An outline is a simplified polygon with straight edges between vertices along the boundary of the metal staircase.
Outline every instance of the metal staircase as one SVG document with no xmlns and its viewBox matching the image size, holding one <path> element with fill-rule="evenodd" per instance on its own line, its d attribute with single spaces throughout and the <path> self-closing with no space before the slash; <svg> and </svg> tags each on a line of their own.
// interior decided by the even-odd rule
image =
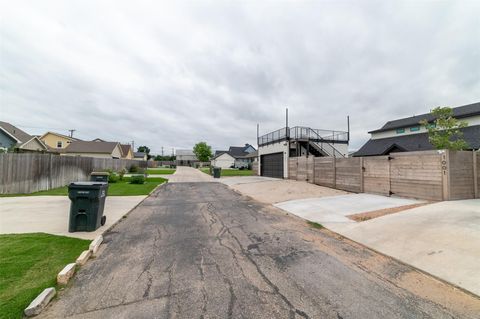
<svg viewBox="0 0 480 319">
<path fill-rule="evenodd" d="M 302 145 L 308 149 L 308 152 L 315 156 L 346 157 L 331 144 L 336 141 L 343 141 L 345 137 L 343 136 L 347 132 L 331 131 L 321 130 L 317 130 L 307 127 L 297 127 L 290 128 L 290 139 Z M 323 136 L 319 135 L 323 132 Z"/>
</svg>

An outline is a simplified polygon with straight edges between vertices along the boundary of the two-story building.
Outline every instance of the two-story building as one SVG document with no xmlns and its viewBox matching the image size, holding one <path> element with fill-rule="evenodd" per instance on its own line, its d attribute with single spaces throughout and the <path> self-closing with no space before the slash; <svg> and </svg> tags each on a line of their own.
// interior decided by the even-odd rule
<svg viewBox="0 0 480 319">
<path fill-rule="evenodd" d="M 429 141 L 427 129 L 419 123 L 425 119 L 433 126 L 436 118 L 430 113 L 426 113 L 420 115 L 393 120 L 386 123 L 380 128 L 369 132 L 371 136 L 369 140 L 353 155 L 356 156 L 363 156 L 386 155 L 395 152 L 418 151 L 433 150 L 434 146 Z M 454 118 L 464 121 L 469 125 L 461 130 L 463 134 L 463 138 L 469 146 L 469 150 L 476 150 L 480 148 L 480 102 L 472 104 L 456 107 L 452 109 Z"/>
<path fill-rule="evenodd" d="M 247 155 L 249 155 L 257 150 L 250 144 L 246 144 L 240 147 L 231 146 L 228 151 L 216 151 L 215 155 L 211 161 L 212 166 L 220 167 L 225 169 L 228 168 L 244 168 L 249 166 L 255 158 Z"/>
<path fill-rule="evenodd" d="M 69 146 L 71 142 L 75 141 L 79 141 L 79 139 L 68 136 L 58 133 L 49 131 L 39 137 L 41 141 L 51 149 L 51 150 L 60 152 L 61 154 L 65 148 Z"/>
</svg>

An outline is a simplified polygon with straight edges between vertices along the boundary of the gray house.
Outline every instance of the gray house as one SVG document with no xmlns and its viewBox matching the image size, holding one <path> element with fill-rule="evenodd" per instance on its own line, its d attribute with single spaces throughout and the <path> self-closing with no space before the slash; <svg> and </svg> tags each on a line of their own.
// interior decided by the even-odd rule
<svg viewBox="0 0 480 319">
<path fill-rule="evenodd" d="M 193 150 L 184 150 L 178 149 L 180 150 L 176 150 L 176 161 L 175 161 L 177 166 L 190 166 L 195 163 L 199 161 L 195 154 L 194 155 Z"/>
<path fill-rule="evenodd" d="M 429 142 L 427 130 L 420 125 L 420 121 L 426 120 L 434 126 L 435 117 L 430 113 L 426 113 L 420 115 L 389 121 L 380 128 L 376 130 L 370 131 L 371 137 L 353 156 L 363 156 L 386 155 L 395 152 L 415 151 L 434 150 L 433 145 Z M 463 135 L 463 139 L 469 144 L 469 149 L 474 150 L 480 149 L 480 102 L 453 108 L 453 116 L 458 119 L 467 122 L 468 126 L 462 129 Z"/>
<path fill-rule="evenodd" d="M 231 146 L 228 151 L 216 151 L 214 157 L 211 162 L 211 165 L 214 166 L 224 168 L 241 168 L 248 167 L 254 160 L 255 156 L 251 156 L 252 153 L 256 152 L 255 148 L 249 144 L 245 144 L 245 145 L 241 147 Z"/>
<path fill-rule="evenodd" d="M 29 135 L 29 134 L 9 123 L 0 121 L 0 149 L 6 150 L 14 148 L 16 151 L 27 152 L 44 152 L 48 151 L 48 147 L 36 136 Z"/>
</svg>

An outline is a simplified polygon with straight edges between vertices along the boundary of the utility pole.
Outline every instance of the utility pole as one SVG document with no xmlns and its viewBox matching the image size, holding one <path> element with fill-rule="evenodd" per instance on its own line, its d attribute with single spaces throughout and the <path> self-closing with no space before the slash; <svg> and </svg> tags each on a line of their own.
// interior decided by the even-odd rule
<svg viewBox="0 0 480 319">
<path fill-rule="evenodd" d="M 68 130 L 70 133 L 70 137 L 73 138 L 73 133 L 77 130 L 73 129 Z"/>
<path fill-rule="evenodd" d="M 259 147 L 259 123 L 257 123 L 257 151 Z"/>
<path fill-rule="evenodd" d="M 164 156 L 164 148 L 162 145 L 161 149 L 162 159 Z"/>
<path fill-rule="evenodd" d="M 132 151 L 135 152 L 135 143 L 132 139 L 131 143 L 132 147 Z"/>
<path fill-rule="evenodd" d="M 349 143 L 350 139 L 350 126 L 349 115 L 347 115 L 347 140 Z"/>
<path fill-rule="evenodd" d="M 288 129 L 288 106 L 286 109 L 286 126 Z"/>
</svg>

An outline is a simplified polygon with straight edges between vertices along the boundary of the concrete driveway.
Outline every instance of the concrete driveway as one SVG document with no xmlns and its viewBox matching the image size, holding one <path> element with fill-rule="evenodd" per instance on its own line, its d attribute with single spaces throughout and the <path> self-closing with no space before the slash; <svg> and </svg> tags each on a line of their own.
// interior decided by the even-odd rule
<svg viewBox="0 0 480 319">
<path fill-rule="evenodd" d="M 168 178 L 170 183 L 174 183 L 193 182 L 216 182 L 213 177 L 200 171 L 200 170 L 191 167 L 181 166 L 177 166 L 175 173 L 171 175 L 170 174 Z"/>
<path fill-rule="evenodd" d="M 248 177 L 235 177 L 221 178 L 220 182 L 230 186 L 234 190 L 243 194 L 251 197 L 263 203 L 272 204 L 289 200 L 303 199 L 305 198 L 333 196 L 349 194 L 348 192 L 343 191 L 316 185 L 305 182 L 301 182 L 290 180 L 277 179 L 254 176 Z"/>
<path fill-rule="evenodd" d="M 480 296 L 480 200 L 455 201 L 440 202 L 404 211 L 400 213 L 385 216 L 359 223 L 343 224 L 324 224 L 329 228 L 342 235 L 388 255 L 396 258 L 472 292 Z"/>
<path fill-rule="evenodd" d="M 300 217 L 308 220 L 321 223 L 328 227 L 332 223 L 354 223 L 356 222 L 346 217 L 349 215 L 380 210 L 384 209 L 416 204 L 423 203 L 422 201 L 411 199 L 399 198 L 370 194 L 363 193 L 359 194 L 351 194 L 328 197 L 300 199 L 287 201 L 275 204 L 275 206 Z"/>
<path fill-rule="evenodd" d="M 72 282 L 39 318 L 257 318 L 323 318 L 327 319 L 350 318 L 436 318 L 473 318 L 480 313 L 480 300 L 452 288 L 413 269 L 349 241 L 337 237 L 327 230 L 319 231 L 306 227 L 305 222 L 270 206 L 264 205 L 237 194 L 220 183 L 196 183 L 169 183 L 157 190 L 105 236 L 99 255 L 80 269 Z"/>
<path fill-rule="evenodd" d="M 72 237 L 87 239 L 94 239 L 97 235 L 102 233 L 143 200 L 147 196 L 111 196 L 106 198 L 106 205 L 103 213 L 107 216 L 105 225 L 93 232 L 79 232 L 69 233 L 68 229 L 70 205 L 70 199 L 66 196 L 27 196 L 23 197 L 0 197 L 0 234 L 15 233 L 24 233 L 41 232 Z"/>
</svg>

